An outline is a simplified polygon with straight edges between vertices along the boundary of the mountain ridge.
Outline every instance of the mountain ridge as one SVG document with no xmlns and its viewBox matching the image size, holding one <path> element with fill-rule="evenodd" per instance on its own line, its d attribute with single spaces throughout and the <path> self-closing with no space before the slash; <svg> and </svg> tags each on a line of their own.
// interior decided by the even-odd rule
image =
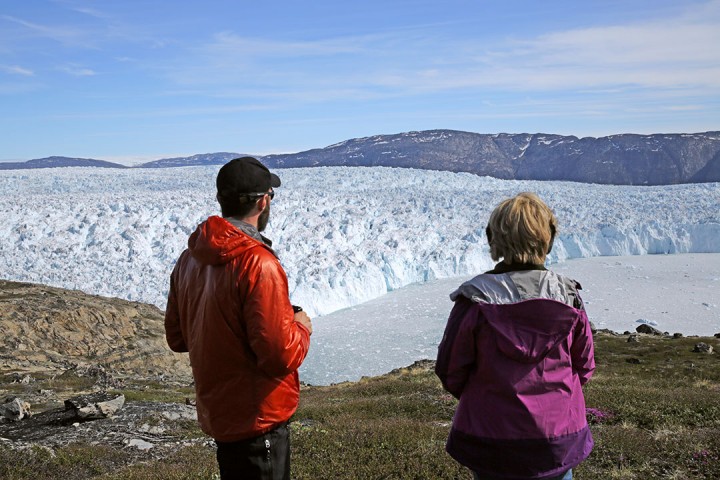
<svg viewBox="0 0 720 480">
<path fill-rule="evenodd" d="M 327 146 L 289 154 L 254 155 L 271 168 L 292 168 L 330 166 L 380 166 L 470 173 L 502 179 L 571 181 L 585 183 L 628 185 L 661 185 L 715 182 L 720 181 L 720 131 L 664 134 L 620 134 L 603 137 L 579 137 L 540 133 L 507 133 L 485 134 L 442 129 L 379 135 L 350 139 Z M 164 168 L 206 165 L 221 165 L 233 158 L 246 155 L 232 152 L 219 152 L 156 160 L 131 167 L 98 160 L 58 157 L 0 164 L 0 169 L 43 168 L 66 166 L 95 166 L 111 168 Z"/>
<path fill-rule="evenodd" d="M 23 162 L 0 162 L 0 170 L 31 169 L 46 168 L 69 167 L 88 167 L 111 168 L 131 168 L 118 163 L 95 159 L 79 158 L 59 156 L 52 156 L 38 159 L 34 159 Z"/>
</svg>

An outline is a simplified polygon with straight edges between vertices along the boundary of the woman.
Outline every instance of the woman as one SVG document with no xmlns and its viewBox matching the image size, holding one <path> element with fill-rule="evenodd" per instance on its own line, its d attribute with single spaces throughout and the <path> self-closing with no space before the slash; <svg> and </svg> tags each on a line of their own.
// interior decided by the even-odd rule
<svg viewBox="0 0 720 480">
<path fill-rule="evenodd" d="M 499 204 L 491 215 L 486 231 L 492 259 L 499 262 L 494 269 L 463 284 L 450 297 L 455 303 L 439 348 L 436 371 L 445 389 L 459 399 L 447 445 L 447 452 L 459 462 L 473 470 L 475 479 L 572 479 L 572 469 L 588 457 L 594 444 L 585 415 L 585 402 L 581 387 L 589 380 L 595 367 L 593 345 L 589 322 L 578 292 L 580 285 L 575 281 L 549 271 L 544 266 L 546 255 L 550 252 L 557 228 L 557 220 L 548 206 L 533 193 L 522 193 Z"/>
</svg>

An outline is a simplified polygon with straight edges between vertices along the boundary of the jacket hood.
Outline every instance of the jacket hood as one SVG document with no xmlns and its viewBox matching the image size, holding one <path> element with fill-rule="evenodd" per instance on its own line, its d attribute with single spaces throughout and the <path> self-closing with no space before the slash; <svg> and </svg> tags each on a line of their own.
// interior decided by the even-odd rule
<svg viewBox="0 0 720 480">
<path fill-rule="evenodd" d="M 486 325 L 494 331 L 498 349 L 506 356 L 520 362 L 536 362 L 542 359 L 561 342 L 567 339 L 571 331 L 582 315 L 582 303 L 577 292 L 581 286 L 575 281 L 542 268 L 532 268 L 498 274 L 490 273 L 482 274 L 463 284 L 450 296 L 453 301 L 462 296 L 479 305 Z"/>
<path fill-rule="evenodd" d="M 545 299 L 532 299 L 509 305 L 479 304 L 487 325 L 494 332 L 498 349 L 506 356 L 516 361 L 524 363 L 534 363 L 540 361 L 546 356 L 561 342 L 565 341 L 581 316 L 581 311 L 557 301 Z"/>
<path fill-rule="evenodd" d="M 265 246 L 260 242 L 243 233 L 222 217 L 212 216 L 199 225 L 188 241 L 188 247 L 193 257 L 202 263 L 212 265 L 226 264 L 252 247 Z"/>
</svg>

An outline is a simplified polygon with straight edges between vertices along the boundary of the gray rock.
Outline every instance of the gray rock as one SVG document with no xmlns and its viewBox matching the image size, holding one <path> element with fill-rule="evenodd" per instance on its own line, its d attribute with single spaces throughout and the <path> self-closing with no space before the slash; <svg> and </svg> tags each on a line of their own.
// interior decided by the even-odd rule
<svg viewBox="0 0 720 480">
<path fill-rule="evenodd" d="M 693 352 L 698 353 L 703 353 L 712 354 L 714 350 L 712 346 L 707 344 L 703 342 L 700 342 L 694 346 Z"/>
<path fill-rule="evenodd" d="M 144 451 L 152 449 L 155 445 L 151 443 L 141 439 L 133 438 L 135 439 L 130 439 L 127 444 L 129 447 L 133 447 Z"/>
<path fill-rule="evenodd" d="M 8 397 L 3 404 L 0 404 L 0 417 L 15 422 L 32 416 L 30 404 L 17 397 Z"/>
<path fill-rule="evenodd" d="M 627 340 L 628 343 L 639 343 L 640 341 L 639 335 L 635 334 L 630 334 Z"/>
<path fill-rule="evenodd" d="M 125 399 L 124 395 L 109 394 L 105 392 L 100 392 L 92 394 L 80 396 L 69 399 L 64 402 L 66 411 L 72 412 L 77 419 L 86 420 L 98 419 L 111 417 L 124 405 Z"/>
<path fill-rule="evenodd" d="M 636 328 L 636 332 L 640 333 L 653 335 L 660 336 L 664 335 L 664 333 L 658 329 L 648 324 L 642 324 L 637 327 Z"/>
</svg>

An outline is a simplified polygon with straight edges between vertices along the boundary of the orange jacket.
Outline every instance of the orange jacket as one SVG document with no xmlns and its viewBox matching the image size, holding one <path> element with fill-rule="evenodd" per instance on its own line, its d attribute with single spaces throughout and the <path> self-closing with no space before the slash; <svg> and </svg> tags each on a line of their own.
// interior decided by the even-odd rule
<svg viewBox="0 0 720 480">
<path fill-rule="evenodd" d="M 297 370 L 306 356 L 309 346 L 309 331 L 295 320 L 289 297 L 287 277 L 277 258 L 269 247 L 242 232 L 221 217 L 213 216 L 200 225 L 190 237 L 188 247 L 181 255 L 171 275 L 169 296 L 165 317 L 166 340 L 173 351 L 189 353 L 195 383 L 198 420 L 204 432 L 219 441 L 235 441 L 257 436 L 288 420 L 297 408 L 299 397 L 299 380 Z"/>
</svg>

